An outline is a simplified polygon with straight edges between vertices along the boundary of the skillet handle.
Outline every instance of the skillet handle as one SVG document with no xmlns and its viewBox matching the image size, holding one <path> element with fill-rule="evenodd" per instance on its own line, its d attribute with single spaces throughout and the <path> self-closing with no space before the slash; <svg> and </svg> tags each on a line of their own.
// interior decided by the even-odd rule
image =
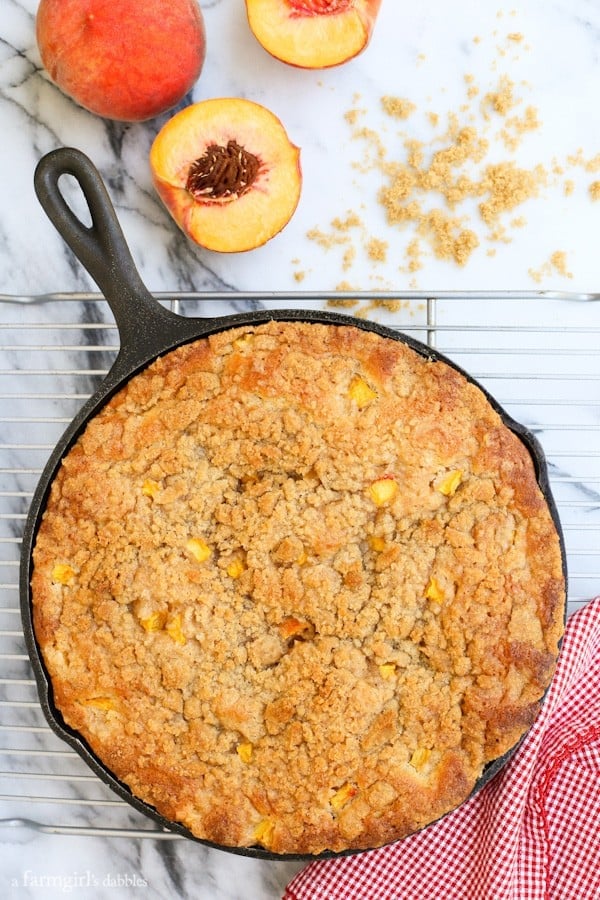
<svg viewBox="0 0 600 900">
<path fill-rule="evenodd" d="M 40 159 L 34 174 L 34 187 L 40 203 L 57 230 L 97 284 L 105 296 L 115 317 L 121 340 L 122 349 L 135 347 L 141 325 L 149 340 L 155 334 L 158 347 L 165 342 L 165 329 L 176 332 L 183 323 L 182 319 L 159 304 L 144 285 L 133 260 L 110 198 L 98 170 L 85 154 L 74 148 L 65 147 L 53 150 Z M 73 176 L 81 189 L 88 206 L 92 222 L 91 227 L 84 224 L 67 203 L 58 182 L 64 174 Z"/>
</svg>

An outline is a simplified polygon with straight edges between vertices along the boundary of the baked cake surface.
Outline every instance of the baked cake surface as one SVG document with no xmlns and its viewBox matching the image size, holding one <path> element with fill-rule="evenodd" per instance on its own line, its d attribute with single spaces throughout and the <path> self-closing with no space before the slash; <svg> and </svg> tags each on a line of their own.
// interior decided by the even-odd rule
<svg viewBox="0 0 600 900">
<path fill-rule="evenodd" d="M 53 687 L 54 704 L 110 771 L 165 817 L 188 827 L 197 837 L 230 846 L 260 845 L 276 853 L 308 853 L 375 847 L 413 832 L 457 806 L 469 795 L 486 764 L 511 748 L 531 724 L 553 672 L 563 627 L 565 589 L 559 538 L 526 447 L 503 423 L 480 390 L 447 364 L 424 359 L 407 345 L 356 327 L 277 321 L 225 331 L 171 351 L 133 379 L 94 417 L 57 472 L 36 541 L 32 585 L 34 629 Z"/>
</svg>

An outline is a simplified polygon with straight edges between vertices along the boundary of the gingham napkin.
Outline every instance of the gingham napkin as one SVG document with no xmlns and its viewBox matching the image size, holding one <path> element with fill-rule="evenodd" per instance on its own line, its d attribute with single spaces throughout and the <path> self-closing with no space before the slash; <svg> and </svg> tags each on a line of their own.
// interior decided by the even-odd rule
<svg viewBox="0 0 600 900">
<path fill-rule="evenodd" d="M 423 831 L 382 849 L 310 863 L 289 884 L 283 900 L 510 900 L 600 900 L 600 600 L 598 596 L 569 618 L 557 670 L 539 717 L 508 765 L 485 787 L 455 811 Z"/>
</svg>

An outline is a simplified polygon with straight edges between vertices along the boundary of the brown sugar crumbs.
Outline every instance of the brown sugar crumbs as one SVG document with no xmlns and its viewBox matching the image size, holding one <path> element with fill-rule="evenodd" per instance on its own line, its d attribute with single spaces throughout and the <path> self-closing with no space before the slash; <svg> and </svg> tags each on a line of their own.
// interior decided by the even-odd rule
<svg viewBox="0 0 600 900">
<path fill-rule="evenodd" d="M 567 278 L 572 278 L 573 274 L 568 270 L 566 251 L 558 250 L 551 254 L 550 258 L 537 270 L 532 268 L 529 271 L 529 275 L 536 283 L 540 283 L 543 278 L 552 274 L 557 274 Z"/>
<path fill-rule="evenodd" d="M 408 130 L 392 134 L 391 128 L 420 113 L 413 100 L 387 93 L 380 99 L 384 125 L 378 129 L 365 125 L 368 110 L 357 105 L 344 114 L 353 140 L 362 145 L 362 156 L 351 163 L 358 175 L 377 173 L 381 180 L 376 196 L 392 234 L 407 233 L 405 246 L 394 250 L 401 272 L 413 274 L 423 268 L 428 257 L 465 267 L 479 247 L 492 257 L 500 245 L 513 241 L 515 229 L 523 230 L 527 223 L 523 208 L 556 184 L 566 198 L 574 193 L 574 181 L 565 178 L 566 167 L 578 167 L 585 173 L 600 173 L 600 153 L 588 159 L 581 149 L 566 158 L 563 164 L 520 165 L 515 155 L 525 138 L 543 126 L 535 105 L 525 103 L 520 95 L 525 84 L 500 73 L 494 86 L 479 86 L 473 74 L 464 75 L 466 102 L 444 117 L 430 109 L 421 112 L 433 133 L 428 141 L 417 140 Z M 349 272 L 362 249 L 362 257 L 376 264 L 390 258 L 391 240 L 367 234 L 365 225 L 355 212 L 348 210 L 344 218 L 332 219 L 330 231 L 314 228 L 306 235 L 325 249 L 342 247 L 342 271 Z M 516 31 L 504 36 L 509 46 L 524 48 L 524 35 Z M 548 263 L 551 274 L 572 275 L 556 258 Z M 600 200 L 600 180 L 594 180 L 587 188 L 591 201 Z M 535 281 L 547 272 L 547 266 L 539 270 L 528 270 Z M 497 150 L 503 148 L 507 156 L 498 158 Z"/>
<path fill-rule="evenodd" d="M 344 217 L 335 217 L 331 222 L 331 227 L 329 231 L 316 228 L 310 230 L 306 236 L 327 251 L 335 247 L 342 248 L 342 271 L 349 271 L 360 249 L 366 255 L 370 262 L 377 263 L 386 262 L 389 244 L 384 240 L 373 236 L 368 233 L 362 220 L 355 212 L 349 211 Z M 346 284 L 342 286 L 337 286 L 336 290 L 347 290 Z"/>
<path fill-rule="evenodd" d="M 489 230 L 486 238 L 494 241 L 505 240 L 506 230 L 500 223 L 501 216 L 536 196 L 546 174 L 540 166 L 531 170 L 520 168 L 512 161 L 486 164 L 490 143 L 486 133 L 473 125 L 461 123 L 456 113 L 449 115 L 445 132 L 426 143 L 405 135 L 403 141 L 404 159 L 389 159 L 385 142 L 378 132 L 361 124 L 365 111 L 357 108 L 346 113 L 345 119 L 352 129 L 353 139 L 363 141 L 364 157 L 353 166 L 362 173 L 378 170 L 384 179 L 377 198 L 385 212 L 387 224 L 399 228 L 412 227 L 413 235 L 405 251 L 406 271 L 414 273 L 422 267 L 425 247 L 437 258 L 465 267 L 473 252 L 481 245 L 482 236 L 468 216 L 458 214 L 458 208 L 468 200 L 476 201 L 480 220 Z M 350 252 L 358 235 L 369 260 L 376 262 L 386 260 L 388 241 L 366 235 L 363 223 L 355 213 L 348 211 L 345 217 L 332 220 L 330 232 L 316 227 L 306 235 L 326 250 L 343 245 L 342 267 L 347 272 L 355 256 Z M 514 146 L 525 132 L 539 127 L 536 111 L 529 107 L 523 117 L 506 118 L 517 104 L 513 82 L 506 78 L 501 78 L 495 91 L 488 92 L 480 103 L 485 122 L 493 115 L 504 119 L 504 143 Z M 387 95 L 382 98 L 382 108 L 387 116 L 402 120 L 414 112 L 414 103 Z M 479 92 L 472 75 L 465 77 L 469 97 L 474 98 Z M 437 128 L 440 122 L 440 114 L 430 112 L 427 116 L 432 127 Z"/>
<path fill-rule="evenodd" d="M 486 107 L 490 108 L 495 112 L 504 116 L 515 106 L 517 101 L 514 96 L 514 83 L 506 76 L 502 76 L 496 90 L 485 95 L 483 103 L 484 115 L 489 115 L 486 111 Z"/>
<path fill-rule="evenodd" d="M 595 181 L 590 184 L 589 188 L 589 192 L 591 197 L 594 201 L 600 200 L 600 181 Z"/>
<path fill-rule="evenodd" d="M 490 146 L 487 136 L 472 125 L 461 125 L 456 116 L 450 116 L 442 148 L 427 155 L 428 147 L 413 140 L 406 140 L 407 161 L 387 163 L 382 168 L 387 181 L 378 194 L 389 224 L 413 223 L 418 237 L 429 245 L 436 258 L 452 261 L 461 266 L 466 265 L 471 255 L 481 245 L 481 236 L 471 221 L 452 213 L 467 200 L 475 200 L 481 222 L 488 227 L 487 240 L 497 241 L 506 239 L 506 227 L 501 221 L 502 217 L 536 196 L 546 180 L 546 170 L 541 166 L 527 169 L 520 167 L 512 160 L 486 164 Z M 487 117 L 489 108 L 497 115 L 504 116 L 516 106 L 513 82 L 502 77 L 496 91 L 487 93 L 481 105 Z M 531 108 L 522 119 L 505 120 L 506 129 L 512 128 L 511 143 L 516 143 L 524 132 L 540 126 L 536 114 Z M 442 209 L 426 207 L 437 197 L 443 201 Z M 411 250 L 412 265 L 409 270 L 415 271 L 415 247 L 413 243 Z M 474 86 L 467 80 L 470 92 Z"/>
<path fill-rule="evenodd" d="M 483 220 L 489 225 L 495 224 L 498 220 L 501 213 L 512 210 L 537 194 L 539 185 L 544 182 L 545 172 L 542 166 L 537 167 L 532 171 L 516 167 L 511 161 L 498 164 L 487 166 L 484 172 L 484 177 L 481 183 L 486 198 L 479 207 Z"/>
<path fill-rule="evenodd" d="M 370 260 L 377 262 L 378 261 L 385 261 L 387 256 L 388 243 L 384 241 L 374 238 L 369 241 L 367 248 L 367 252 Z"/>
<path fill-rule="evenodd" d="M 468 198 L 477 201 L 480 219 L 489 227 L 489 239 L 503 240 L 504 228 L 500 224 L 500 217 L 536 196 L 546 176 L 543 166 L 529 170 L 518 167 L 511 161 L 484 165 L 490 142 L 472 126 L 460 127 L 452 121 L 443 147 L 426 158 L 426 146 L 413 140 L 406 141 L 407 161 L 387 163 L 381 168 L 388 182 L 379 191 L 379 201 L 385 210 L 388 225 L 414 224 L 418 237 L 427 242 L 437 258 L 452 261 L 463 267 L 481 242 L 474 228 L 466 226 L 465 218 L 451 213 Z M 426 208 L 425 202 L 438 196 L 444 203 L 442 208 Z M 411 260 L 410 270 L 415 272 L 415 261 L 419 256 L 413 241 L 410 252 Z M 469 173 L 475 168 L 475 177 Z"/>
<path fill-rule="evenodd" d="M 390 96 L 385 96 L 381 98 L 382 107 L 389 116 L 400 119 L 407 119 L 416 109 L 416 105 L 407 99 Z"/>
</svg>

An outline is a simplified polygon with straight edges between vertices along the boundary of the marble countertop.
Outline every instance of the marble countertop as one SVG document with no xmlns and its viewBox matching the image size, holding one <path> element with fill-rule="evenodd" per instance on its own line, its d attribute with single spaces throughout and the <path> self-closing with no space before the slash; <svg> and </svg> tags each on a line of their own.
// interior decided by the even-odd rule
<svg viewBox="0 0 600 900">
<path fill-rule="evenodd" d="M 53 229 L 34 196 L 32 177 L 37 160 L 47 151 L 63 145 L 78 147 L 90 156 L 104 177 L 142 278 L 152 292 L 230 293 L 207 311 L 239 309 L 239 292 L 251 292 L 253 302 L 320 302 L 289 298 L 291 292 L 360 292 L 346 311 L 371 314 L 399 325 L 428 327 L 426 296 L 448 291 L 464 294 L 460 320 L 481 327 L 498 315 L 524 359 L 528 345 L 517 330 L 565 324 L 591 333 L 585 373 L 589 395 L 585 418 L 574 419 L 567 432 L 574 458 L 584 430 L 589 441 L 598 434 L 597 371 L 592 354 L 600 339 L 600 305 L 592 300 L 561 300 L 563 291 L 580 298 L 600 290 L 597 243 L 600 220 L 600 6 L 596 0 L 532 0 L 506 5 L 465 0 L 452 6 L 435 0 L 406 4 L 384 0 L 369 48 L 357 59 L 335 69 L 311 72 L 288 67 L 266 55 L 249 31 L 242 0 L 202 1 L 207 34 L 207 58 L 190 100 L 237 95 L 264 104 L 280 117 L 292 141 L 300 147 L 304 186 L 299 206 L 288 226 L 265 246 L 245 254 L 216 254 L 193 245 L 176 227 L 152 188 L 147 155 L 154 136 L 170 114 L 143 124 L 108 123 L 81 109 L 52 85 L 41 67 L 35 40 L 35 0 L 6 0 L 0 18 L 0 325 L 10 329 L 28 315 L 50 326 L 61 314 L 60 302 L 20 306 L 10 298 L 96 290 L 94 284 Z M 45 834 L 21 825 L 0 828 L 0 893 L 5 897 L 167 898 L 275 900 L 301 863 L 251 860 L 178 839 L 141 838 L 126 834 L 146 824 L 137 814 L 127 818 L 124 836 L 105 836 L 96 828 L 125 826 L 112 807 L 110 791 L 102 791 L 93 816 L 74 805 L 61 808 L 67 834 Z M 585 486 L 566 470 L 559 477 L 580 495 L 567 498 L 573 511 L 584 501 L 600 507 L 599 457 L 590 457 Z M 44 821 L 45 805 L 22 806 L 1 795 L 0 816 Z M 19 441 L 18 413 L 2 413 L 6 448 Z M 17 355 L 6 351 L 4 339 L 0 362 L 5 374 L 25 368 Z M 573 379 L 567 350 L 552 358 L 553 373 Z M 372 304 L 364 292 L 403 299 L 394 312 Z M 480 296 L 482 291 L 529 294 L 526 302 Z M 412 185 L 403 200 L 395 176 L 412 171 Z M 553 451 L 553 431 L 536 422 L 537 431 Z M 19 380 L 6 377 L 1 387 L 5 399 Z M 37 721 L 26 700 L 21 713 L 28 723 Z M 599 566 L 587 550 L 591 578 Z M 55 742 L 55 763 L 61 770 L 60 742 Z M 57 436 L 50 426 L 45 437 L 50 447 Z M 1 762 L 5 773 L 12 765 L 10 754 Z M 31 792 L 37 787 L 32 762 Z"/>
<path fill-rule="evenodd" d="M 600 202 L 590 200 L 589 185 L 600 178 L 600 171 L 585 171 L 600 152 L 598 37 L 600 13 L 596 0 L 526 0 L 518 8 L 467 0 L 451 9 L 433 0 L 407 7 L 385 0 L 369 48 L 356 60 L 335 69 L 312 72 L 285 66 L 265 53 L 250 33 L 241 1 L 211 0 L 203 3 L 207 35 L 207 58 L 192 99 L 240 95 L 264 104 L 280 117 L 292 141 L 300 147 L 304 189 L 297 212 L 284 231 L 261 249 L 245 254 L 221 255 L 201 250 L 187 241 L 174 225 L 152 188 L 147 153 L 158 129 L 168 117 L 140 124 L 109 123 L 90 115 L 60 93 L 41 70 L 34 38 L 34 0 L 4 4 L 0 43 L 3 139 L 1 143 L 0 285 L 6 293 L 76 290 L 89 283 L 49 225 L 33 194 L 32 173 L 39 156 L 58 145 L 73 145 L 88 153 L 105 178 L 135 258 L 150 290 L 334 290 L 343 284 L 359 290 L 458 289 L 597 289 L 596 252 Z M 457 205 L 454 212 L 481 242 L 464 267 L 435 255 L 428 237 L 421 238 L 421 268 L 411 272 L 407 248 L 416 236 L 412 225 L 389 224 L 378 194 L 390 184 L 383 165 L 407 161 L 406 140 L 421 141 L 426 155 L 454 144 L 446 135 L 452 123 L 472 128 L 490 144 L 484 159 L 463 173 L 482 182 L 484 167 L 511 161 L 529 173 L 541 164 L 546 172 L 535 197 L 501 214 L 498 224 L 507 229 L 503 240 L 489 240 L 490 228 L 480 219 L 476 200 Z M 384 112 L 383 97 L 407 100 L 416 107 L 405 120 Z M 527 108 L 534 109 L 539 126 L 528 132 L 511 119 L 525 121 Z M 439 194 L 430 190 L 423 198 L 423 209 L 441 208 Z M 564 266 L 554 267 L 550 261 L 555 252 L 565 253 Z M 384 253 L 372 253 L 372 241 L 387 245 Z M 506 78 L 513 84 L 512 101 L 506 95 Z"/>
</svg>

